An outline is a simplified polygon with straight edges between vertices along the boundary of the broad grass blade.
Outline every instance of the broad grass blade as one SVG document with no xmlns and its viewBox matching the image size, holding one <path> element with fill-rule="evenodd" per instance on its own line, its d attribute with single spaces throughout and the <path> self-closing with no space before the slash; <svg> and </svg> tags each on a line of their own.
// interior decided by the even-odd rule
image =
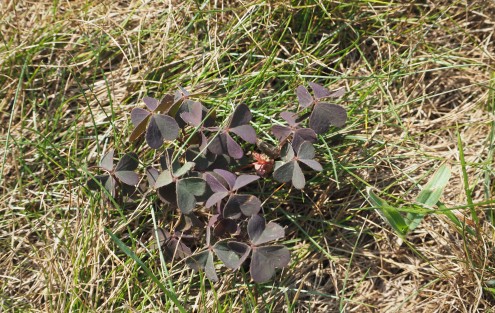
<svg viewBox="0 0 495 313">
<path fill-rule="evenodd" d="M 367 190 L 368 196 L 368 200 L 372 206 L 376 209 L 377 213 L 382 217 L 382 219 L 390 225 L 400 237 L 404 237 L 407 233 L 408 229 L 408 226 L 399 211 L 395 208 L 391 206 L 384 200 L 379 197 L 368 187 Z"/>
<path fill-rule="evenodd" d="M 424 187 L 421 191 L 416 199 L 417 202 L 429 208 L 437 204 L 450 178 L 451 174 L 450 168 L 445 164 L 440 167 L 429 181 Z M 421 222 L 424 218 L 425 214 L 411 212 L 407 214 L 406 219 L 409 223 L 408 227 L 410 231 L 414 230 Z"/>
</svg>

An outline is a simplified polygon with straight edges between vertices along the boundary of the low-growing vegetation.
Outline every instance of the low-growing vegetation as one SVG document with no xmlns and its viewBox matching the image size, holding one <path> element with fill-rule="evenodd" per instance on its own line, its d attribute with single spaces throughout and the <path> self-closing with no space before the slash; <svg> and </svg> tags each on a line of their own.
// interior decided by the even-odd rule
<svg viewBox="0 0 495 313">
<path fill-rule="evenodd" d="M 495 5 L 486 1 L 386 2 L 354 1 L 167 1 L 46 2 L 6 1 L 0 5 L 0 143 L 2 148 L 0 178 L 0 312 L 112 312 L 492 312 L 495 305 L 493 178 L 495 85 L 494 52 Z"/>
<path fill-rule="evenodd" d="M 260 157 L 273 166 L 255 169 L 264 178 L 273 169 L 273 176 L 276 181 L 284 183 L 291 182 L 296 189 L 303 189 L 306 181 L 300 163 L 316 171 L 322 171 L 322 165 L 316 161 L 314 144 L 318 134 L 323 134 L 332 126 L 344 126 L 347 116 L 344 107 L 323 100 L 342 96 L 341 90 L 333 93 L 316 83 L 310 83 L 314 93 L 314 99 L 304 86 L 297 87 L 300 110 L 296 112 L 283 111 L 281 115 L 289 126 L 276 125 L 271 128 L 279 143 L 269 149 L 271 157 L 281 159 L 276 161 L 260 151 L 257 160 L 251 163 L 242 159 L 246 154 L 230 133 L 253 145 L 259 140 L 259 147 L 270 147 L 256 136 L 256 132 L 250 124 L 253 115 L 245 104 L 238 105 L 226 123 L 219 123 L 212 118 L 215 114 L 198 102 L 189 99 L 190 93 L 181 87 L 174 95 L 168 94 L 160 100 L 148 97 L 142 98 L 148 110 L 137 107 L 130 112 L 134 128 L 130 140 L 135 141 L 145 132 L 146 143 L 151 149 L 159 150 L 165 141 L 173 142 L 178 149 L 168 148 L 159 157 L 162 173 L 152 166 L 145 168 L 150 188 L 156 190 L 157 196 L 147 200 L 147 187 L 137 186 L 140 180 L 135 171 L 139 162 L 137 153 L 126 153 L 114 168 L 113 162 L 114 150 L 109 150 L 100 163 L 100 167 L 107 174 L 96 176 L 88 181 L 88 187 L 92 189 L 104 188 L 111 197 L 119 196 L 121 208 L 127 199 L 136 202 L 148 200 L 150 206 L 156 198 L 162 200 L 166 210 L 179 209 L 179 214 L 171 230 L 155 229 L 159 246 L 166 245 L 173 259 L 186 257 L 186 264 L 196 270 L 203 269 L 210 280 L 218 281 L 213 260 L 213 251 L 228 268 L 238 270 L 250 255 L 250 275 L 256 283 L 266 282 L 273 276 L 275 269 L 287 266 L 290 259 L 290 251 L 283 245 L 262 245 L 284 237 L 284 229 L 275 222 L 265 223 L 264 218 L 259 215 L 262 203 L 256 195 L 261 191 L 255 189 L 248 193 L 238 193 L 238 190 L 257 181 L 261 176 L 241 173 L 237 176 L 234 172 L 247 168 L 254 168 Z M 193 255 L 190 247 L 183 241 L 194 238 L 192 233 L 199 228 L 205 237 L 206 249 Z M 193 212 L 198 203 L 205 208 L 211 208 L 211 212 Z M 309 128 L 304 128 L 299 125 L 309 116 Z M 212 229 L 217 242 L 211 245 Z M 240 220 L 241 216 L 250 217 L 248 222 Z M 236 240 L 249 239 L 249 244 Z M 154 164 L 149 159 L 145 164 Z M 277 186 L 267 189 L 274 191 Z M 303 113 L 308 107 L 310 112 Z"/>
</svg>

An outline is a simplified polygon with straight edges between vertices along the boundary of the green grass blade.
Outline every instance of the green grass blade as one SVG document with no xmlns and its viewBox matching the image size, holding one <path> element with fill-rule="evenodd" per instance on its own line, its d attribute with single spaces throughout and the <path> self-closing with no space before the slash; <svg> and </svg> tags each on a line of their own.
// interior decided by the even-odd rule
<svg viewBox="0 0 495 313">
<path fill-rule="evenodd" d="M 427 206 L 432 206 L 436 205 L 440 198 L 451 176 L 451 172 L 449 167 L 444 163 L 437 171 L 430 180 L 424 187 L 418 196 L 416 201 Z"/>
<path fill-rule="evenodd" d="M 116 236 L 109 230 L 105 228 L 105 231 L 119 247 L 123 252 L 131 258 L 143 269 L 147 276 L 151 278 L 165 294 L 169 298 L 170 298 L 177 307 L 181 313 L 185 313 L 187 312 L 181 304 L 178 299 L 176 295 L 168 290 L 166 288 L 162 283 L 151 271 L 143 262 L 142 260 L 138 258 L 136 254 L 132 251 Z"/>
<path fill-rule="evenodd" d="M 474 230 L 469 226 L 467 225 L 462 221 L 450 210 L 442 203 L 438 201 L 438 209 L 443 210 L 442 212 L 461 230 L 466 230 L 470 235 L 475 236 L 476 234 Z"/>
<path fill-rule="evenodd" d="M 467 171 L 467 163 L 465 159 L 464 150 L 462 139 L 459 131 L 457 131 L 458 147 L 459 152 L 459 156 L 462 172 L 462 179 L 467 202 L 470 207 L 471 217 L 476 224 L 479 225 L 479 219 L 476 211 L 473 204 L 472 194 L 473 190 L 469 185 L 469 179 Z"/>
<path fill-rule="evenodd" d="M 387 222 L 395 231 L 402 239 L 405 236 L 408 230 L 408 226 L 400 213 L 397 209 L 390 205 L 384 200 L 377 196 L 371 189 L 372 188 L 367 188 L 368 200 L 372 206 L 376 209 L 377 213 L 381 216 L 383 220 Z"/>
<path fill-rule="evenodd" d="M 447 184 L 450 178 L 451 174 L 450 168 L 445 164 L 437 170 L 433 176 L 424 187 L 421 191 L 416 199 L 417 202 L 427 207 L 431 207 L 437 204 L 440 199 Z M 418 213 L 411 213 L 413 212 L 407 214 L 406 219 L 409 223 L 409 231 L 414 230 L 421 222 L 426 214 Z"/>
</svg>

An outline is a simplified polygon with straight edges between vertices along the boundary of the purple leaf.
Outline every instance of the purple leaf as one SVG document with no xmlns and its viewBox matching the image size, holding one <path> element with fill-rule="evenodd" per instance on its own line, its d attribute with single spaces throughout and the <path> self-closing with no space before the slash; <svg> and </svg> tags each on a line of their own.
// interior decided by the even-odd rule
<svg viewBox="0 0 495 313">
<path fill-rule="evenodd" d="M 243 154 L 243 151 L 239 144 L 233 140 L 233 138 L 227 133 L 225 133 L 225 138 L 228 154 L 230 156 L 234 158 L 234 159 L 238 159 L 242 158 Z"/>
<path fill-rule="evenodd" d="M 187 122 L 182 118 L 182 114 L 185 113 L 191 113 L 193 105 L 195 101 L 188 99 L 183 100 L 185 101 L 180 100 L 179 102 L 181 102 L 179 106 L 178 106 L 174 116 L 180 128 L 184 128 L 187 124 Z M 188 114 L 185 115 L 188 116 Z"/>
<path fill-rule="evenodd" d="M 180 90 L 178 90 L 174 92 L 174 103 L 178 103 L 184 100 L 185 98 L 183 94 Z"/>
<path fill-rule="evenodd" d="M 213 257 L 213 253 L 211 252 L 209 252 L 206 264 L 205 263 L 205 268 L 204 268 L 206 276 L 211 280 L 215 282 L 218 281 L 218 277 L 216 273 L 216 271 L 214 267 Z"/>
<path fill-rule="evenodd" d="M 167 141 L 171 141 L 175 140 L 178 136 L 179 132 L 179 128 L 176 121 L 171 117 L 167 115 L 159 114 L 157 114 L 153 116 L 153 117 L 159 129 L 162 136 L 163 140 Z"/>
<path fill-rule="evenodd" d="M 281 268 L 287 266 L 290 260 L 290 253 L 288 249 L 284 246 L 278 245 L 262 247 L 255 247 L 252 254 L 250 268 L 250 272 L 251 276 L 256 283 L 262 283 L 268 281 L 275 273 L 275 268 Z"/>
<path fill-rule="evenodd" d="M 159 171 L 152 167 L 148 167 L 146 170 L 146 175 L 150 186 L 153 187 L 154 187 L 157 179 L 159 175 Z"/>
<path fill-rule="evenodd" d="M 252 241 L 260 236 L 263 232 L 265 228 L 265 219 L 262 217 L 258 215 L 254 215 L 249 219 L 247 227 L 248 235 L 251 240 Z"/>
<path fill-rule="evenodd" d="M 313 99 L 308 90 L 303 86 L 298 86 L 296 89 L 296 93 L 300 106 L 304 108 L 308 107 L 313 103 Z"/>
<path fill-rule="evenodd" d="M 115 176 L 122 182 L 128 185 L 132 186 L 136 186 L 139 182 L 139 175 L 132 171 L 117 171 L 119 172 L 115 172 Z"/>
<path fill-rule="evenodd" d="M 244 104 L 241 104 L 237 106 L 237 107 L 234 111 L 232 118 L 229 125 L 229 128 L 234 128 L 239 126 L 248 124 L 251 120 L 252 119 L 252 115 L 248 107 Z"/>
<path fill-rule="evenodd" d="M 110 176 L 105 174 L 106 175 L 98 175 L 94 176 L 94 178 L 89 179 L 87 183 L 88 188 L 92 190 L 99 190 L 100 188 L 100 184 L 99 186 L 98 181 L 101 185 L 105 186 L 106 181 L 107 181 Z"/>
<path fill-rule="evenodd" d="M 228 192 L 228 187 L 230 190 L 230 187 L 223 177 L 222 179 L 219 174 L 215 173 L 206 173 L 205 175 L 205 179 L 208 184 L 210 188 L 214 193 L 219 192 Z"/>
<path fill-rule="evenodd" d="M 180 177 L 182 176 L 192 169 L 195 165 L 195 163 L 193 162 L 186 162 L 185 164 L 180 167 L 176 170 L 174 170 L 173 176 L 176 177 Z"/>
<path fill-rule="evenodd" d="M 240 175 L 235 181 L 235 183 L 233 187 L 232 188 L 233 191 L 235 191 L 257 180 L 260 178 L 258 175 Z"/>
<path fill-rule="evenodd" d="M 132 142 L 138 139 L 146 130 L 148 125 L 149 115 L 146 119 L 137 126 L 134 129 L 131 134 L 129 138 L 129 141 Z"/>
<path fill-rule="evenodd" d="M 273 222 L 269 222 L 266 226 L 262 234 L 252 242 L 254 243 L 252 244 L 259 245 L 273 241 L 283 238 L 285 235 L 284 227 L 283 229 L 279 224 Z"/>
<path fill-rule="evenodd" d="M 105 189 L 109 192 L 112 197 L 115 197 L 116 191 L 116 185 L 117 183 L 113 176 L 108 176 L 108 178 L 105 183 Z"/>
<path fill-rule="evenodd" d="M 114 153 L 114 149 L 110 149 L 104 156 L 101 161 L 100 163 L 100 167 L 110 172 L 113 171 L 113 166 L 114 168 L 113 161 Z"/>
<path fill-rule="evenodd" d="M 164 170 L 156 179 L 156 181 L 154 185 L 154 188 L 158 188 L 171 184 L 174 180 L 174 179 L 170 171 L 168 170 Z"/>
<path fill-rule="evenodd" d="M 177 206 L 177 191 L 176 184 L 171 184 L 167 185 L 157 189 L 157 193 L 161 201 L 172 204 L 173 206 Z"/>
<path fill-rule="evenodd" d="M 275 125 L 273 126 L 272 126 L 271 130 L 275 137 L 276 138 L 281 142 L 287 139 L 292 133 L 292 129 L 289 127 L 279 125 Z"/>
<path fill-rule="evenodd" d="M 288 124 L 288 125 L 292 127 L 296 127 L 299 123 L 296 122 L 296 120 L 297 114 L 291 112 L 285 111 L 283 112 L 281 112 L 280 115 Z"/>
<path fill-rule="evenodd" d="M 161 100 L 159 105 L 158 106 L 154 111 L 159 112 L 167 113 L 174 104 L 174 96 L 170 94 L 166 94 Z"/>
<path fill-rule="evenodd" d="M 284 229 L 279 225 L 277 223 L 271 222 L 266 225 L 264 218 L 258 215 L 253 215 L 248 223 L 248 234 L 252 243 L 255 245 L 259 245 L 282 238 L 285 234 Z"/>
<path fill-rule="evenodd" d="M 149 146 L 153 149 L 158 149 L 162 146 L 163 142 L 163 138 L 160 130 L 154 117 L 155 116 L 152 116 L 146 132 L 146 140 Z"/>
<path fill-rule="evenodd" d="M 247 216 L 252 216 L 256 214 L 260 211 L 261 207 L 261 202 L 258 198 L 253 195 L 236 194 L 231 196 L 227 202 L 224 207 L 223 214 L 223 218 L 231 218 L 236 219 L 240 217 L 241 213 Z"/>
<path fill-rule="evenodd" d="M 215 157 L 213 154 L 206 150 L 202 153 L 201 154 L 202 148 L 197 146 L 198 145 L 190 145 L 186 151 L 185 156 L 186 161 L 191 161 L 195 163 L 195 170 L 202 172 L 204 172 L 213 161 L 214 161 Z"/>
<path fill-rule="evenodd" d="M 205 250 L 194 255 L 193 255 L 186 259 L 186 264 L 191 268 L 197 272 L 202 268 L 205 272 L 206 276 L 211 280 L 215 282 L 219 280 L 214 267 L 213 257 L 213 253 L 209 250 Z"/>
<path fill-rule="evenodd" d="M 299 159 L 299 161 L 305 164 L 311 168 L 316 171 L 322 171 L 323 169 L 320 163 L 314 160 L 308 159 Z"/>
<path fill-rule="evenodd" d="M 117 164 L 116 168 L 115 169 L 116 172 L 121 171 L 131 171 L 135 170 L 138 166 L 138 157 L 136 153 L 132 152 L 130 153 L 126 153 Z"/>
<path fill-rule="evenodd" d="M 233 140 L 229 133 L 224 131 L 220 133 L 209 141 L 208 146 L 209 151 L 217 155 L 227 154 L 235 159 L 239 159 L 243 157 L 243 152 L 239 144 Z"/>
<path fill-rule="evenodd" d="M 208 150 L 214 154 L 219 155 L 221 155 L 227 153 L 227 150 L 225 142 L 226 138 L 224 137 L 226 136 L 224 132 L 222 132 L 217 135 L 208 141 Z"/>
<path fill-rule="evenodd" d="M 298 140 L 307 141 L 314 143 L 317 139 L 317 136 L 313 129 L 307 128 L 299 128 L 301 129 L 297 129 L 294 133 L 294 141 L 298 136 Z"/>
<path fill-rule="evenodd" d="M 295 155 L 292 147 L 291 144 L 287 143 L 288 144 L 285 144 L 281 151 L 281 157 L 282 161 L 287 162 L 293 160 Z"/>
<path fill-rule="evenodd" d="M 148 144 L 151 148 L 156 149 L 160 148 L 164 140 L 169 141 L 175 140 L 178 136 L 179 128 L 176 121 L 172 117 L 160 114 L 156 114 L 151 117 L 146 134 L 146 140 Z"/>
<path fill-rule="evenodd" d="M 328 97 L 331 95 L 331 92 L 326 88 L 316 83 L 310 82 L 308 83 L 312 90 L 313 90 L 314 96 L 317 99 Z"/>
<path fill-rule="evenodd" d="M 217 192 L 210 196 L 210 197 L 205 204 L 205 207 L 208 208 L 216 204 L 226 197 L 228 194 L 228 192 Z"/>
<path fill-rule="evenodd" d="M 299 159 L 313 159 L 315 155 L 315 149 L 313 145 L 309 142 L 304 140 L 298 148 L 297 155 Z"/>
<path fill-rule="evenodd" d="M 205 134 L 201 131 L 200 133 L 201 139 L 201 143 L 199 147 L 199 151 L 204 151 L 206 152 L 208 141 L 208 140 Z"/>
<path fill-rule="evenodd" d="M 233 190 L 237 177 L 236 175 L 226 170 L 220 169 L 215 169 L 214 172 L 222 177 L 228 185 L 230 190 Z"/>
<path fill-rule="evenodd" d="M 302 137 L 298 136 L 293 136 L 293 138 L 291 144 L 292 147 L 294 151 L 297 151 L 302 143 L 306 141 Z"/>
<path fill-rule="evenodd" d="M 206 190 L 206 182 L 199 178 L 192 177 L 188 178 L 181 179 L 177 182 L 176 186 L 177 200 L 177 205 L 183 214 L 187 214 L 191 213 L 194 208 L 196 204 L 196 197 L 200 196 L 204 194 Z"/>
<path fill-rule="evenodd" d="M 222 241 L 218 241 L 213 247 L 214 251 L 220 260 L 224 263 L 226 267 L 236 270 L 241 266 L 248 256 L 251 250 L 251 249 L 247 244 L 239 242 L 233 241 L 224 240 Z"/>
<path fill-rule="evenodd" d="M 329 97 L 337 98 L 342 97 L 345 93 L 346 90 L 345 87 L 342 87 L 338 89 L 329 95 Z"/>
<path fill-rule="evenodd" d="M 338 127 L 343 127 L 345 124 L 347 118 L 347 114 L 344 108 L 340 106 L 333 104 L 326 103 L 322 102 L 316 104 L 310 116 L 309 125 L 317 134 L 322 134 L 328 131 L 330 125 Z"/>
<path fill-rule="evenodd" d="M 203 108 L 202 104 L 199 102 L 192 102 L 191 104 L 190 111 L 188 112 L 182 112 L 180 115 L 183 120 L 187 123 L 192 126 L 197 127 L 201 124 L 202 120 L 202 116 Z"/>
<path fill-rule="evenodd" d="M 140 108 L 133 108 L 131 112 L 131 120 L 133 124 L 136 128 L 142 123 L 149 117 L 151 113 L 147 110 Z"/>
<path fill-rule="evenodd" d="M 305 179 L 301 169 L 297 161 L 293 160 L 286 163 L 281 162 L 277 161 L 273 175 L 274 179 L 280 182 L 285 183 L 291 181 L 293 185 L 296 189 L 300 189 L 304 188 L 305 183 Z"/>
<path fill-rule="evenodd" d="M 151 97 L 147 97 L 147 96 L 143 98 L 143 101 L 149 110 L 153 112 L 158 107 L 159 103 L 160 102 L 156 99 Z"/>
<path fill-rule="evenodd" d="M 303 189 L 305 185 L 305 178 L 303 173 L 298 163 L 296 162 L 294 162 L 293 174 L 292 178 L 292 182 L 293 186 L 297 189 Z"/>
<path fill-rule="evenodd" d="M 235 241 L 229 241 L 228 243 L 228 247 L 235 252 L 239 254 L 243 255 L 243 259 L 246 259 L 251 251 L 251 247 L 248 245 L 244 243 Z M 242 259 L 241 264 L 242 264 L 243 260 Z"/>
<path fill-rule="evenodd" d="M 230 131 L 234 133 L 240 137 L 244 140 L 249 143 L 254 144 L 256 143 L 256 133 L 254 129 L 251 125 L 241 125 L 230 129 Z"/>
<path fill-rule="evenodd" d="M 275 169 L 273 175 L 274 179 L 282 183 L 286 183 L 292 180 L 294 169 L 294 164 L 298 162 L 292 161 L 288 161 L 290 162 L 285 163 L 278 161 L 277 160 L 275 167 Z"/>
<path fill-rule="evenodd" d="M 239 219 L 242 215 L 240 208 L 240 204 L 237 198 L 235 200 L 234 195 L 230 197 L 229 198 L 222 211 L 222 215 L 224 218 L 235 219 Z"/>
</svg>

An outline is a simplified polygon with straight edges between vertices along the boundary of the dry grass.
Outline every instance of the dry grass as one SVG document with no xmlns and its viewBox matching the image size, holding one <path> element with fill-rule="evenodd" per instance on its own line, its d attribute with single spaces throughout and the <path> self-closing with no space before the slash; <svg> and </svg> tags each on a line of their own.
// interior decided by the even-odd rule
<svg viewBox="0 0 495 313">
<path fill-rule="evenodd" d="M 0 4 L 0 148 L 2 152 L 0 207 L 0 309 L 7 312 L 42 311 L 173 311 L 172 304 L 130 258 L 123 254 L 103 230 L 107 227 L 125 241 L 180 299 L 188 311 L 399 312 L 493 312 L 495 274 L 493 228 L 487 214 L 493 205 L 493 175 L 495 80 L 495 3 L 486 1 L 427 1 L 399 3 L 316 1 L 309 4 L 280 1 L 216 1 L 200 3 L 189 1 L 128 1 L 5 1 Z M 271 117 L 294 100 L 293 88 L 303 82 L 315 80 L 332 87 L 346 85 L 350 91 L 346 101 L 351 123 L 337 135 L 327 135 L 330 148 L 323 144 L 321 158 L 326 162 L 324 175 L 317 176 L 306 196 L 279 194 L 270 203 L 272 218 L 287 226 L 287 243 L 294 257 L 290 267 L 279 273 L 272 284 L 256 286 L 241 274 L 226 273 L 220 283 L 212 284 L 185 268 L 179 261 L 163 270 L 155 253 L 149 251 L 149 229 L 153 226 L 149 203 L 143 202 L 134 210 L 119 211 L 82 187 L 89 169 L 108 147 L 127 148 L 128 112 L 145 94 L 158 95 L 181 85 L 210 94 L 200 99 L 222 108 L 243 101 L 255 109 L 256 129 L 268 132 Z M 365 186 L 375 186 L 391 204 L 407 206 L 438 165 L 450 163 L 453 175 L 442 201 L 471 220 L 470 207 L 480 216 L 476 237 L 461 233 L 441 214 L 430 214 L 403 244 L 366 202 Z M 156 213 L 160 224 L 167 223 L 166 214 Z M 459 138 L 462 142 L 465 161 L 461 160 Z M 465 186 L 464 167 L 469 185 Z"/>
</svg>

